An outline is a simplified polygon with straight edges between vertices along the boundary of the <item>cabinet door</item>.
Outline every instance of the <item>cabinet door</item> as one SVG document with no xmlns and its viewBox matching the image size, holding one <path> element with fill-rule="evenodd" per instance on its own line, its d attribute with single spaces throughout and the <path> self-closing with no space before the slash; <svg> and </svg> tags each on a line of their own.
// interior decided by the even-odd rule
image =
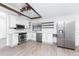
<svg viewBox="0 0 79 59">
<path fill-rule="evenodd" d="M 36 40 L 36 33 L 32 33 L 32 38 L 35 42 Z"/>
<path fill-rule="evenodd" d="M 52 44 L 53 44 L 53 39 L 52 34 L 47 34 L 47 43 Z"/>
<path fill-rule="evenodd" d="M 27 33 L 27 40 L 32 40 L 36 41 L 36 33 Z"/>
<path fill-rule="evenodd" d="M 27 40 L 31 40 L 31 34 L 29 33 L 27 33 Z"/>
<path fill-rule="evenodd" d="M 46 34 L 44 32 L 42 35 L 42 41 L 46 43 Z"/>
<path fill-rule="evenodd" d="M 25 28 L 29 28 L 30 24 L 30 22 L 26 20 L 25 23 Z"/>
<path fill-rule="evenodd" d="M 7 46 L 11 46 L 12 44 L 12 37 L 13 39 L 12 34 L 7 34 Z"/>
<path fill-rule="evenodd" d="M 10 18 L 10 27 L 16 27 L 16 17 L 11 15 L 10 16 L 9 20 Z"/>
<path fill-rule="evenodd" d="M 13 46 L 16 46 L 18 43 L 18 34 L 13 34 L 13 38 L 12 42 Z"/>
<path fill-rule="evenodd" d="M 42 41 L 46 43 L 52 44 L 53 42 L 53 38 L 52 34 L 44 33 L 42 35 Z"/>
</svg>

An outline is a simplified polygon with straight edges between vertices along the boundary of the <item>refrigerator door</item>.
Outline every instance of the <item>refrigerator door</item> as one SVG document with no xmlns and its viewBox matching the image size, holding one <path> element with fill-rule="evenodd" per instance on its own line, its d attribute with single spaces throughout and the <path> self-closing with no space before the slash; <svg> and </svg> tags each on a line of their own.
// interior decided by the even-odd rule
<svg viewBox="0 0 79 59">
<path fill-rule="evenodd" d="M 64 47 L 65 40 L 64 42 L 65 39 L 64 36 L 65 33 L 64 32 L 64 23 L 60 22 L 62 23 L 58 23 L 57 28 L 57 46 L 62 47 Z"/>
<path fill-rule="evenodd" d="M 66 22 L 65 25 L 65 46 L 66 48 L 75 49 L 75 22 L 73 21 L 71 22 Z"/>
</svg>

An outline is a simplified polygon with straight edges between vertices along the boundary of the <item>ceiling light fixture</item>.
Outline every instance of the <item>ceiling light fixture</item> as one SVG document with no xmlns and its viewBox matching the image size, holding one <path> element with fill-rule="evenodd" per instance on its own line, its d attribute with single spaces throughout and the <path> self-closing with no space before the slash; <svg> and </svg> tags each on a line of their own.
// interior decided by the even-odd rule
<svg viewBox="0 0 79 59">
<path fill-rule="evenodd" d="M 25 6 L 21 8 L 23 9 L 20 9 L 21 12 L 27 11 L 33 9 L 28 5 Z"/>
</svg>

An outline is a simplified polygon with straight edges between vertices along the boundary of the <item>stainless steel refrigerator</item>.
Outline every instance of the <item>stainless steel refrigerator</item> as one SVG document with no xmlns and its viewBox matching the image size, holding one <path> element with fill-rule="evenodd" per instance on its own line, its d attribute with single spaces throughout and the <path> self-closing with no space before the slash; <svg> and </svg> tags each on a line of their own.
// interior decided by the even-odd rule
<svg viewBox="0 0 79 59">
<path fill-rule="evenodd" d="M 75 21 L 63 21 L 65 22 L 61 21 L 57 23 L 57 46 L 60 47 L 71 49 L 75 49 Z"/>
</svg>

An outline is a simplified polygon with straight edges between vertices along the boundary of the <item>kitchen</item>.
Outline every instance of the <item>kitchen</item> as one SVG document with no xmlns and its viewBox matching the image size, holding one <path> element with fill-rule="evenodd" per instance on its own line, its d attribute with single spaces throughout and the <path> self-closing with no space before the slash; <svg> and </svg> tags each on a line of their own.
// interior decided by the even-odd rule
<svg viewBox="0 0 79 59">
<path fill-rule="evenodd" d="M 30 18 L 29 17 L 25 16 L 25 13 L 21 14 L 21 13 L 15 11 L 13 12 L 13 10 L 9 8 L 8 8 L 9 10 L 6 9 L 6 7 L 4 5 L 6 5 L 9 6 L 13 8 L 17 4 L 18 6 L 22 6 L 19 4 L 16 3 L 15 4 L 11 4 L 11 3 L 10 4 L 8 3 L 8 4 L 3 4 L 3 5 L 2 4 L 0 4 L 1 6 L 4 6 L 4 7 L 0 7 L 1 9 L 0 11 L 1 13 L 0 13 L 0 18 L 2 19 L 3 18 L 5 20 L 5 23 L 4 24 L 6 25 L 4 27 L 7 27 L 5 28 L 4 32 L 1 32 L 5 34 L 3 38 L 5 38 L 6 39 L 5 42 L 6 42 L 5 45 L 2 47 L 1 48 L 5 47 L 6 46 L 10 47 L 10 48 L 15 48 L 16 46 L 19 46 L 23 44 L 27 44 L 28 43 L 28 41 L 34 41 L 34 42 L 37 42 L 37 44 L 49 44 L 49 45 L 55 45 L 55 47 L 57 47 L 57 45 L 56 45 L 58 43 L 58 38 L 57 37 L 58 37 L 58 27 L 57 27 L 57 24 L 60 22 L 60 24 L 62 24 L 62 22 L 65 24 L 66 24 L 66 22 L 71 22 L 74 21 L 73 25 L 72 26 L 70 26 L 71 28 L 73 27 L 72 34 L 69 35 L 75 35 L 72 37 L 73 39 L 75 41 L 73 42 L 73 46 L 76 46 L 73 48 L 68 47 L 70 51 L 71 49 L 76 50 L 76 47 L 79 46 L 79 40 L 78 39 L 79 38 L 79 35 L 78 34 L 79 34 L 78 30 L 79 31 L 79 26 L 78 26 L 79 25 L 79 22 L 78 19 L 79 19 L 78 17 L 79 17 L 79 15 L 77 14 L 77 12 L 73 10 L 77 10 L 78 11 L 77 9 L 79 9 L 78 5 L 79 6 L 79 4 L 42 4 L 41 6 L 40 4 L 29 4 L 35 8 L 37 8 L 35 10 L 38 10 L 39 11 L 39 13 L 41 12 L 42 15 L 43 15 L 43 16 L 41 16 L 35 11 L 36 12 L 36 14 L 31 15 L 27 13 L 30 13 L 30 12 L 26 13 L 26 15 L 31 16 L 31 17 L 37 16 L 36 19 Z M 61 34 L 61 33 L 63 33 L 64 31 L 62 30 L 62 28 L 59 29 L 59 33 Z M 51 6 L 52 6 L 52 9 L 54 8 L 54 10 L 52 11 L 52 14 L 51 14 L 51 10 L 49 10 L 49 8 L 51 9 Z M 44 12 L 44 13 L 46 12 L 45 9 L 47 9 L 49 11 L 46 13 L 46 15 L 44 14 L 42 12 Z M 62 8 L 63 10 L 67 9 L 67 11 L 66 12 L 62 11 Z M 21 9 L 22 13 L 24 9 L 23 8 Z M 72 12 L 70 12 L 71 10 L 74 11 L 72 15 Z M 41 11 L 39 11 L 39 8 L 37 6 L 39 6 Z M 34 9 L 33 9 L 33 11 L 31 11 L 31 13 L 33 12 L 33 13 L 35 13 L 33 12 L 34 11 Z M 69 31 L 68 33 L 66 32 L 68 34 L 68 33 L 71 33 L 71 31 Z M 16 10 L 18 10 L 18 8 L 16 8 L 17 6 L 15 8 L 16 8 Z M 61 44 L 60 44 L 60 47 L 58 47 L 59 48 L 61 47 Z M 67 48 L 67 47 L 65 47 L 62 49 Z M 45 15 L 46 18 L 43 17 Z M 58 12 L 62 11 L 61 13 Z M 50 15 L 50 17 L 47 16 Z M 30 19 L 33 19 L 33 20 L 30 20 Z M 71 46 L 72 44 L 69 44 Z M 76 6 L 76 8 L 74 6 Z M 21 7 L 19 7 L 20 9 Z M 69 10 L 68 8 L 70 8 Z M 10 10 L 12 10 L 11 12 Z M 55 14 L 57 12 L 57 14 Z M 27 9 L 30 10 L 30 9 Z M 18 14 L 15 14 L 18 13 Z M 36 5 L 38 5 L 36 6 Z M 47 7 L 49 7 L 47 8 Z M 59 9 L 57 10 L 57 9 Z M 3 11 L 3 10 L 5 10 Z M 58 10 L 60 10 L 58 11 Z M 24 14 L 24 16 L 23 15 Z M 1 37 L 2 37 L 3 35 Z M 70 37 L 70 38 L 72 38 Z M 61 42 L 61 41 L 59 40 Z M 71 43 L 69 42 L 69 43 Z M 2 45 L 4 45 L 2 44 Z M 27 4 L 28 5 L 28 4 Z M 5 7 L 5 8 L 4 7 Z M 44 7 L 45 7 L 45 8 Z M 75 8 L 75 9 L 74 9 Z M 15 13 L 14 13 L 15 12 Z M 54 13 L 54 14 L 53 14 Z M 69 14 L 68 14 L 69 13 Z M 76 13 L 76 14 L 75 13 Z M 37 14 L 37 15 L 36 15 Z M 48 14 L 48 15 L 47 15 Z M 60 14 L 61 14 L 61 15 Z M 55 16 L 54 16 L 55 15 Z M 25 17 L 24 16 L 25 16 Z M 38 16 L 39 16 L 39 17 Z M 42 17 L 43 17 L 43 18 Z M 66 29 L 65 29 L 66 30 Z M 2 30 L 3 31 L 3 30 Z M 74 32 L 74 33 L 73 33 Z M 68 46 L 68 45 L 67 46 Z"/>
</svg>

